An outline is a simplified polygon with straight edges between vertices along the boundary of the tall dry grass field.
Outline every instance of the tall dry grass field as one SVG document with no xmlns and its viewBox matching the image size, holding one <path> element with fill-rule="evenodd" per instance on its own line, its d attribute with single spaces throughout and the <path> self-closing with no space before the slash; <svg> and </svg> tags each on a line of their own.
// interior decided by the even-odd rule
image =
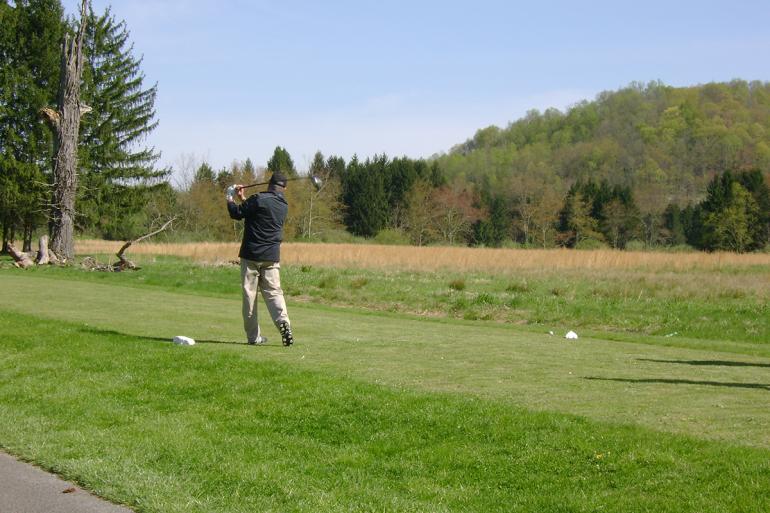
<svg viewBox="0 0 770 513">
<path fill-rule="evenodd" d="M 639 252 L 608 250 L 579 251 L 566 249 L 501 249 L 454 247 L 423 247 L 350 244 L 284 243 L 282 247 L 282 263 L 286 264 L 341 268 L 388 269 L 411 271 L 433 271 L 446 270 L 469 271 L 478 270 L 502 272 L 524 269 L 635 269 L 676 271 L 696 269 L 718 269 L 726 267 L 757 266 L 770 266 L 770 254 L 705 253 L 701 252 L 685 253 Z M 141 243 L 129 248 L 128 254 L 182 256 L 204 264 L 237 260 L 239 243 Z M 78 255 L 115 254 L 123 243 L 97 240 L 81 240 L 75 245 Z"/>
</svg>

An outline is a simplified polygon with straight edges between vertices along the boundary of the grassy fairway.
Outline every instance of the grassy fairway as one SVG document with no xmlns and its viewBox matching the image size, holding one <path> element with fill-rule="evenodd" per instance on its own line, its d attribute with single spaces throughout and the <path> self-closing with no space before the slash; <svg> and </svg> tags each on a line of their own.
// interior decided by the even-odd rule
<svg viewBox="0 0 770 513">
<path fill-rule="evenodd" d="M 477 269 L 434 272 L 417 272 L 383 269 L 335 269 L 298 265 L 286 265 L 282 272 L 285 290 L 292 304 L 299 302 L 359 308 L 431 317 L 502 322 L 528 327 L 541 333 L 552 329 L 564 333 L 569 328 L 622 338 L 621 334 L 650 335 L 667 338 L 656 342 L 692 346 L 693 339 L 702 341 L 700 348 L 716 347 L 715 340 L 754 344 L 758 354 L 770 355 L 770 273 L 769 265 L 751 265 L 682 269 L 661 269 L 644 267 L 596 269 L 542 267 L 495 274 Z M 182 259 L 145 257 L 145 267 L 141 272 L 119 274 L 85 273 L 78 269 L 29 269 L 27 274 L 57 278 L 83 280 L 231 298 L 239 296 L 238 271 L 231 267 L 202 266 Z"/>
<path fill-rule="evenodd" d="M 99 275 L 101 283 L 80 280 L 77 274 L 2 272 L 0 286 L 9 293 L 0 296 L 0 376 L 0 446 L 71 477 L 101 494 L 146 511 L 766 511 L 770 504 L 770 360 L 755 343 L 695 340 L 690 348 L 586 338 L 574 342 L 509 326 L 476 321 L 419 319 L 398 314 L 377 314 L 295 303 L 290 306 L 299 344 L 288 350 L 274 344 L 256 348 L 228 342 L 241 341 L 238 299 L 177 293 L 137 283 L 119 285 L 118 275 Z M 174 347 L 166 341 L 178 333 L 206 342 L 192 348 Z"/>
</svg>

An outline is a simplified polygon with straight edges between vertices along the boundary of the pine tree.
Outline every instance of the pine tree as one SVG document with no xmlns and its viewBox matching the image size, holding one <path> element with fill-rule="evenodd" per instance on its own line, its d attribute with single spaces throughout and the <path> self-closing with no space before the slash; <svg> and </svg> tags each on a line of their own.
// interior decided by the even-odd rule
<svg viewBox="0 0 770 513">
<path fill-rule="evenodd" d="M 760 249 L 766 245 L 770 228 L 770 193 L 761 173 L 757 170 L 738 173 L 726 172 L 713 178 L 708 187 L 708 194 L 705 200 L 698 205 L 697 218 L 692 221 L 700 228 L 696 246 L 708 250 L 730 250 L 742 252 Z"/>
<path fill-rule="evenodd" d="M 267 161 L 267 169 L 272 173 L 280 172 L 289 177 L 296 177 L 298 174 L 293 161 L 289 153 L 284 147 L 276 146 L 272 157 Z"/>
<path fill-rule="evenodd" d="M 311 176 L 319 176 L 326 177 L 328 174 L 327 164 L 321 151 L 316 151 L 313 160 L 310 165 L 309 172 Z"/>
<path fill-rule="evenodd" d="M 663 214 L 663 222 L 666 232 L 666 244 L 674 246 L 686 244 L 685 225 L 683 219 L 684 215 L 682 210 L 675 204 L 669 204 Z"/>
<path fill-rule="evenodd" d="M 3 247 L 20 232 L 23 236 L 25 250 L 29 248 L 33 232 L 44 222 L 45 203 L 48 199 L 48 191 L 45 185 L 51 174 L 52 134 L 39 120 L 38 110 L 55 102 L 58 90 L 60 53 L 60 43 L 64 27 L 62 6 L 58 0 L 18 0 L 12 6 L 4 1 L 0 2 L 0 222 L 2 226 Z"/>
<path fill-rule="evenodd" d="M 508 234 L 511 226 L 511 215 L 503 198 L 499 196 L 494 196 L 487 200 L 489 214 L 487 218 L 478 220 L 473 226 L 473 243 L 477 245 L 483 245 L 493 247 L 500 247 Z"/>
<path fill-rule="evenodd" d="M 342 178 L 342 197 L 345 208 L 344 222 L 349 230 L 354 234 L 366 237 L 372 237 L 386 226 L 389 218 L 388 205 L 388 196 L 385 189 L 382 170 L 384 165 L 382 160 L 368 160 L 362 165 L 355 156 L 347 166 Z"/>
<path fill-rule="evenodd" d="M 80 222 L 82 227 L 95 230 L 104 236 L 124 238 L 131 236 L 143 223 L 143 209 L 154 188 L 160 185 L 169 174 L 169 170 L 155 168 L 160 155 L 155 149 L 144 145 L 144 140 L 157 126 L 154 107 L 157 91 L 157 84 L 145 89 L 140 57 L 134 57 L 126 21 L 117 21 L 108 7 L 100 17 L 90 10 L 85 43 L 87 62 L 83 80 L 83 100 L 94 109 L 82 122 L 79 158 L 81 167 L 81 184 L 78 208 L 81 215 Z M 121 228 L 133 225 L 134 229 Z"/>
</svg>

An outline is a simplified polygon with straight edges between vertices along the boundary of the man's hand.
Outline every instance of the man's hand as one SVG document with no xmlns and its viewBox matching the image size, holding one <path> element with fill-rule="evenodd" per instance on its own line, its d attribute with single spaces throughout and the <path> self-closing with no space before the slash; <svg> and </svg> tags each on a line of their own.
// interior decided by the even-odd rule
<svg viewBox="0 0 770 513">
<path fill-rule="evenodd" d="M 245 195 L 244 190 L 241 185 L 237 185 L 235 186 L 236 188 L 237 194 L 242 203 L 243 201 L 247 200 L 246 199 Z"/>
</svg>

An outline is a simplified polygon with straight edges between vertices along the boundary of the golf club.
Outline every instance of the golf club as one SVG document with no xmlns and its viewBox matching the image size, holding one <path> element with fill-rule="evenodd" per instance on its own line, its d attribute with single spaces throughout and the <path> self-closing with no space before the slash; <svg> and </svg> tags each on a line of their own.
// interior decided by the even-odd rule
<svg viewBox="0 0 770 513">
<path fill-rule="evenodd" d="M 287 181 L 292 181 L 296 180 L 309 179 L 316 190 L 316 191 L 320 190 L 323 184 L 322 178 L 316 175 L 311 175 L 309 176 L 303 176 L 288 178 Z M 263 185 L 267 185 L 271 182 L 268 181 L 241 186 L 236 189 L 245 189 Z"/>
</svg>

